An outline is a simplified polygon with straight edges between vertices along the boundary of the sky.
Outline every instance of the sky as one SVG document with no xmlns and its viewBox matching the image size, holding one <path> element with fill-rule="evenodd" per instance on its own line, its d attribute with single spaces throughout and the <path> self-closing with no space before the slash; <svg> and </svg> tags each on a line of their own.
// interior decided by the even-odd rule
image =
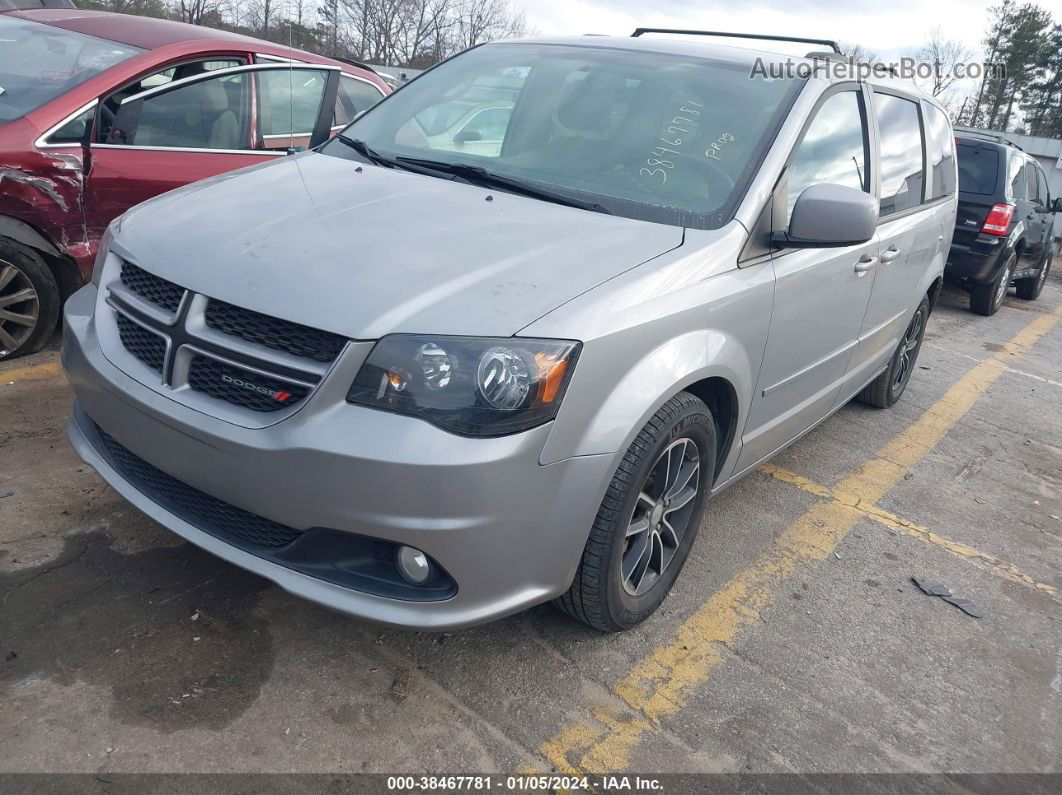
<svg viewBox="0 0 1062 795">
<path fill-rule="evenodd" d="M 749 0 L 729 3 L 715 2 L 692 3 L 672 0 L 513 0 L 513 5 L 524 9 L 530 29 L 542 35 L 577 35 L 587 33 L 628 35 L 637 27 L 664 27 L 765 33 L 831 39 L 860 44 L 886 61 L 919 48 L 927 39 L 938 25 L 946 38 L 960 41 L 979 58 L 993 0 L 820 0 Z M 1041 6 L 1051 11 L 1056 20 L 1062 24 L 1062 0 L 1038 0 Z"/>
</svg>

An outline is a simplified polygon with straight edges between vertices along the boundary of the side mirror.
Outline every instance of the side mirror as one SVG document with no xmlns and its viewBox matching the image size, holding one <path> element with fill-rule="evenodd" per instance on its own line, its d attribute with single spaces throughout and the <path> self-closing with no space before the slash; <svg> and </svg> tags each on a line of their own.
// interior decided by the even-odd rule
<svg viewBox="0 0 1062 795">
<path fill-rule="evenodd" d="M 856 245 L 869 241 L 875 234 L 879 211 L 878 201 L 868 193 L 849 187 L 832 184 L 818 184 L 807 188 L 799 196 L 792 212 L 788 231 L 775 234 L 775 242 L 785 247 L 815 248 L 820 247 L 842 247 Z"/>
<path fill-rule="evenodd" d="M 1062 213 L 1062 197 L 1056 197 L 1052 203 L 1050 208 L 1050 212 L 1055 213 Z"/>
<path fill-rule="evenodd" d="M 472 141 L 478 141 L 482 140 L 482 135 L 479 131 L 473 130 L 462 130 L 453 136 L 452 142 L 460 144 Z"/>
</svg>

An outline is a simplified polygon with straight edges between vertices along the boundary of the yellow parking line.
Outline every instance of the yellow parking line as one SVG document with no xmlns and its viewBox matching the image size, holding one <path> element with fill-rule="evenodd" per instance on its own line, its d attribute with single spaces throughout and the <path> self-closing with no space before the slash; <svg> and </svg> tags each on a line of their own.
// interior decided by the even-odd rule
<svg viewBox="0 0 1062 795">
<path fill-rule="evenodd" d="M 1024 354 L 1058 322 L 1061 311 L 1034 319 L 992 358 L 972 368 L 912 424 L 855 471 L 841 479 L 834 492 L 853 496 L 851 504 L 833 500 L 817 503 L 788 527 L 753 565 L 730 580 L 678 627 L 674 640 L 653 650 L 612 686 L 613 691 L 637 713 L 625 721 L 596 719 L 602 730 L 589 721 L 566 727 L 539 748 L 541 754 L 559 767 L 597 772 L 623 770 L 629 765 L 632 749 L 658 722 L 677 713 L 724 659 L 724 648 L 732 645 L 742 631 L 758 622 L 776 587 L 801 566 L 825 559 L 866 514 L 859 506 L 873 506 L 937 445 L 977 399 L 1006 371 L 999 356 Z M 596 737 L 587 750 L 586 740 L 596 732 Z"/>
<path fill-rule="evenodd" d="M 15 368 L 5 371 L 0 371 L 0 384 L 8 384 L 14 382 L 33 380 L 41 380 L 51 378 L 60 375 L 61 371 L 60 364 L 52 362 L 44 364 Z"/>
<path fill-rule="evenodd" d="M 813 482 L 804 477 L 770 463 L 760 465 L 759 470 L 775 479 L 795 485 L 810 493 L 854 507 L 867 517 L 885 526 L 931 544 L 959 557 L 982 564 L 982 568 L 1004 578 L 1052 595 L 1058 591 L 1055 586 L 1037 581 L 1014 566 L 994 556 L 939 534 L 923 526 L 902 518 L 876 505 L 863 505 L 854 495 L 844 494 Z"/>
</svg>

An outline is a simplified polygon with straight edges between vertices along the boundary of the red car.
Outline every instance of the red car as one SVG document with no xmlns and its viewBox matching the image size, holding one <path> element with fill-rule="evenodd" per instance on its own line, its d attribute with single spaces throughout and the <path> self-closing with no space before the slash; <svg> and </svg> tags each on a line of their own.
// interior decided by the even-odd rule
<svg viewBox="0 0 1062 795">
<path fill-rule="evenodd" d="M 187 183 L 284 155 L 291 150 L 317 145 L 392 90 L 371 70 L 232 33 L 157 19 L 71 9 L 37 8 L 0 12 L 0 360 L 40 349 L 54 327 L 62 300 L 89 277 L 98 243 L 109 222 L 133 205 Z"/>
</svg>

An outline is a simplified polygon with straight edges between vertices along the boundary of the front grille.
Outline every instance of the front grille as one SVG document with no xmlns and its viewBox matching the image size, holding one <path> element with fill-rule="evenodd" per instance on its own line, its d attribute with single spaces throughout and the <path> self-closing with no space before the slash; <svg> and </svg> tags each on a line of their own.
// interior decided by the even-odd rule
<svg viewBox="0 0 1062 795">
<path fill-rule="evenodd" d="M 185 291 L 180 286 L 154 275 L 127 261 L 123 261 L 121 269 L 121 281 L 129 290 L 144 299 L 171 312 L 176 312 Z"/>
<path fill-rule="evenodd" d="M 208 304 L 205 316 L 207 325 L 222 332 L 281 351 L 322 362 L 331 362 L 336 358 L 346 342 L 344 337 L 246 309 L 220 301 L 211 299 Z"/>
<path fill-rule="evenodd" d="M 165 339 L 131 320 L 121 313 L 115 312 L 116 320 L 120 339 L 123 346 L 134 356 L 149 367 L 162 373 L 166 350 L 166 343 Z"/>
<path fill-rule="evenodd" d="M 122 476 L 152 500 L 199 529 L 237 546 L 264 549 L 276 549 L 289 545 L 301 536 L 301 532 L 243 510 L 208 495 L 178 480 L 139 458 L 103 431 L 97 428 L 109 461 Z"/>
<path fill-rule="evenodd" d="M 305 387 L 227 365 L 214 359 L 196 355 L 191 362 L 188 377 L 188 384 L 191 388 L 216 398 L 260 412 L 269 412 L 290 407 L 300 402 L 309 393 Z"/>
</svg>

